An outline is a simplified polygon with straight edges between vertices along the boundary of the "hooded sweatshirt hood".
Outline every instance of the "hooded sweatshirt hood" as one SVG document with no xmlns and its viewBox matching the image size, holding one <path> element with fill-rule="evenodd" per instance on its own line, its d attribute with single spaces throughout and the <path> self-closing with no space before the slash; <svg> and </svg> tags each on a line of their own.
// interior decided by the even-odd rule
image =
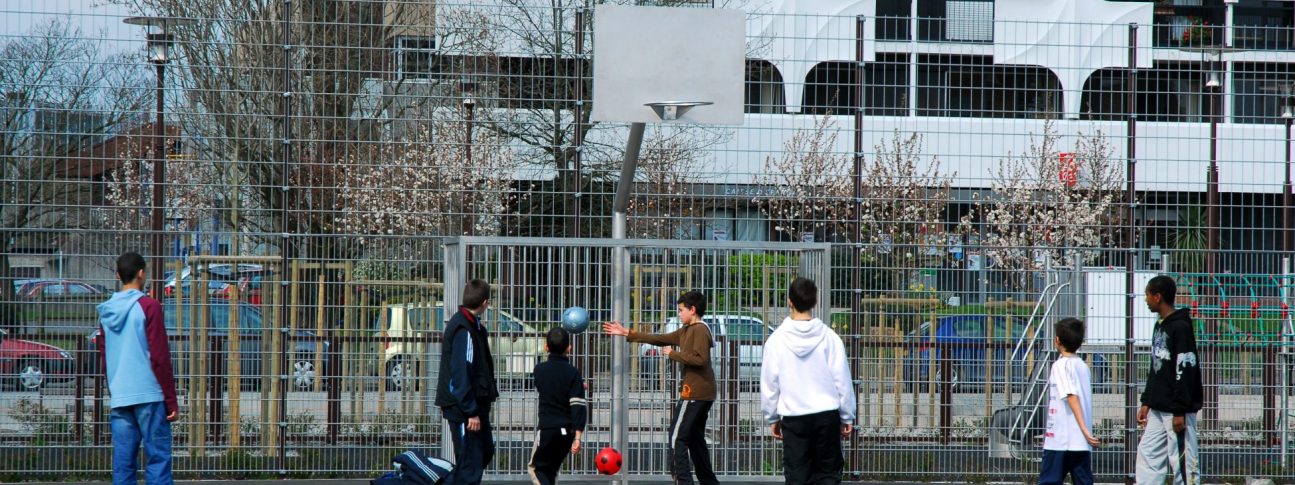
<svg viewBox="0 0 1295 485">
<path fill-rule="evenodd" d="M 101 325 L 108 331 L 119 333 L 126 324 L 128 316 L 138 300 L 146 295 L 141 291 L 133 289 L 114 293 L 107 301 L 98 305 L 99 320 Z"/>
<path fill-rule="evenodd" d="M 781 325 L 784 336 L 783 340 L 791 351 L 798 357 L 802 358 L 813 352 L 825 343 L 827 335 L 827 326 L 816 317 L 809 320 L 794 320 L 789 317 L 784 319 Z"/>
</svg>

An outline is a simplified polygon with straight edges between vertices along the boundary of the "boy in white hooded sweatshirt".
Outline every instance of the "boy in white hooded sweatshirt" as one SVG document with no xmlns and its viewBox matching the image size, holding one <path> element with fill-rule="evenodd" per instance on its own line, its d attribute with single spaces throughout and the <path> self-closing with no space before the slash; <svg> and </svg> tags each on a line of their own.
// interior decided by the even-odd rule
<svg viewBox="0 0 1295 485">
<path fill-rule="evenodd" d="M 818 290 L 813 280 L 798 278 L 790 284 L 788 301 L 791 313 L 765 343 L 761 376 L 762 410 L 775 438 L 782 440 L 784 452 L 784 475 L 786 484 L 841 484 L 844 461 L 840 441 L 851 434 L 856 405 L 851 373 L 841 338 L 828 326 L 810 314 L 817 302 Z"/>
</svg>

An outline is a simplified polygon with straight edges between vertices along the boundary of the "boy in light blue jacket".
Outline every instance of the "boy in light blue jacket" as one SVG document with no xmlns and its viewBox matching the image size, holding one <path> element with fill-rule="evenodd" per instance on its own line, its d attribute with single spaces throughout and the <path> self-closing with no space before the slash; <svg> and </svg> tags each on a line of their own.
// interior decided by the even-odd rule
<svg viewBox="0 0 1295 485">
<path fill-rule="evenodd" d="M 101 350 L 100 361 L 106 372 L 110 396 L 113 461 L 112 472 L 114 485 L 134 485 L 137 481 L 139 447 L 143 446 L 146 455 L 145 480 L 150 485 L 172 485 L 172 439 L 171 422 L 179 418 L 173 371 L 162 306 L 143 292 L 146 280 L 144 259 L 138 253 L 128 252 L 117 259 L 117 272 L 123 288 L 97 307 L 101 329 L 97 343 Z"/>
</svg>

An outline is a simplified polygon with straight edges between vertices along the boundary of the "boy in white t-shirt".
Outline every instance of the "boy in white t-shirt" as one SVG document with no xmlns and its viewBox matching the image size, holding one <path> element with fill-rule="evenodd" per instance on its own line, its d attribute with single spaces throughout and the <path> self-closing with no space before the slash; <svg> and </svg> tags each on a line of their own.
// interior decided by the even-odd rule
<svg viewBox="0 0 1295 485">
<path fill-rule="evenodd" d="M 1073 485 L 1089 485 L 1093 483 L 1090 459 L 1091 448 L 1100 445 L 1100 441 L 1091 434 L 1092 424 L 1092 406 L 1090 373 L 1087 364 L 1075 353 L 1083 343 L 1085 330 L 1083 321 L 1073 318 L 1066 318 L 1054 324 L 1054 342 L 1060 357 L 1052 364 L 1049 379 L 1049 404 L 1041 470 L 1038 483 L 1042 485 L 1062 484 L 1066 475 L 1070 475 Z"/>
</svg>

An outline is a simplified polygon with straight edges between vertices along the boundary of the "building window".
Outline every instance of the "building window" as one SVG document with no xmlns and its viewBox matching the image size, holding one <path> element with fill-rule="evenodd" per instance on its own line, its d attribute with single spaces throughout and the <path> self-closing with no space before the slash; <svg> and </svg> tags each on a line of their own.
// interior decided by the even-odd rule
<svg viewBox="0 0 1295 485">
<path fill-rule="evenodd" d="M 1059 80 L 1051 71 L 1040 66 L 994 65 L 987 57 L 975 56 L 919 55 L 919 80 L 918 115 L 987 118 L 1054 118 L 1060 113 L 1062 93 Z"/>
<path fill-rule="evenodd" d="M 428 79 L 439 74 L 438 60 L 436 52 L 434 39 L 426 37 L 402 36 L 395 39 L 394 68 L 397 79 Z"/>
<path fill-rule="evenodd" d="M 880 41 L 905 41 L 910 40 L 911 5 L 913 0 L 878 0 L 876 6 L 876 13 L 877 17 L 874 24 L 875 32 L 875 38 Z"/>
<path fill-rule="evenodd" d="M 1210 104 L 1203 90 L 1203 77 L 1198 63 L 1168 62 L 1157 62 L 1154 68 L 1140 70 L 1135 96 L 1137 113 L 1140 121 L 1167 122 L 1207 122 Z M 1081 118 L 1093 120 L 1123 120 L 1127 115 L 1127 97 L 1129 93 L 1126 70 L 1113 68 L 1096 71 L 1084 84 L 1080 107 Z"/>
<path fill-rule="evenodd" d="M 921 41 L 991 43 L 993 39 L 994 4 L 992 0 L 918 0 L 918 34 Z"/>
<path fill-rule="evenodd" d="M 767 61 L 758 59 L 746 60 L 745 107 L 745 113 L 785 113 L 785 99 L 783 79 L 777 68 Z"/>
<path fill-rule="evenodd" d="M 1291 64 L 1263 63 L 1239 63 L 1234 63 L 1233 80 L 1233 98 L 1232 109 L 1233 123 L 1284 123 L 1281 117 L 1282 91 L 1283 86 L 1290 86 L 1295 77 Z"/>
</svg>

